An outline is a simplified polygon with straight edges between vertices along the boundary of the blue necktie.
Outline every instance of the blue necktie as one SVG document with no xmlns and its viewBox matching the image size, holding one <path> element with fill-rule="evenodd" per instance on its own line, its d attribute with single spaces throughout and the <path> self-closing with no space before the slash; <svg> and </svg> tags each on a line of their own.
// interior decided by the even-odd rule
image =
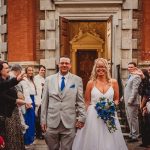
<svg viewBox="0 0 150 150">
<path fill-rule="evenodd" d="M 131 75 L 130 73 L 128 76 L 128 81 L 130 79 Z"/>
<path fill-rule="evenodd" d="M 60 86 L 61 91 L 64 89 L 65 85 L 65 77 L 62 77 L 61 80 L 61 88 Z"/>
</svg>

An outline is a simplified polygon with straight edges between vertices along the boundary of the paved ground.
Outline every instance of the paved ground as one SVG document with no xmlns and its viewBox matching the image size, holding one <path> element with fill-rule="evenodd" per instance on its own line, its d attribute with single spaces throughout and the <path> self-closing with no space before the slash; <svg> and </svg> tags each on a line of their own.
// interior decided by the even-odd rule
<svg viewBox="0 0 150 150">
<path fill-rule="evenodd" d="M 48 150 L 44 140 L 35 140 L 34 145 L 29 148 L 28 150 Z M 127 143 L 127 145 L 129 150 L 150 150 L 150 148 L 143 148 L 138 146 L 141 144 L 141 139 L 138 140 L 140 141 L 133 143 L 129 143 L 131 144 Z"/>
</svg>

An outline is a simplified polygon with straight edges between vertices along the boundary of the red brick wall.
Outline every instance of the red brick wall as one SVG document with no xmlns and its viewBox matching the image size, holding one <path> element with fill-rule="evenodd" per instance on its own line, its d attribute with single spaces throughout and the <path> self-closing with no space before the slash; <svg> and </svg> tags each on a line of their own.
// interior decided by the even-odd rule
<svg viewBox="0 0 150 150">
<path fill-rule="evenodd" d="M 9 0 L 7 1 L 8 11 L 8 23 L 7 21 L 8 29 L 8 61 L 34 61 L 36 58 L 36 16 L 36 9 L 37 5 L 36 4 L 36 0 Z"/>
<path fill-rule="evenodd" d="M 143 25 L 142 34 L 143 32 L 142 37 L 142 48 L 144 52 L 143 55 L 142 59 L 147 60 L 149 60 L 150 62 L 150 0 L 142 0 L 143 6 L 143 19 L 142 17 L 143 21 Z"/>
</svg>

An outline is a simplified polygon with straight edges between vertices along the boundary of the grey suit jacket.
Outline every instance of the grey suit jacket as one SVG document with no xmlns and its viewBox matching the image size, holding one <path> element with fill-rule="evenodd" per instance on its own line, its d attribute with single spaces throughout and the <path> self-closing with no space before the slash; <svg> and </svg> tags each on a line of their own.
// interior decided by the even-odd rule
<svg viewBox="0 0 150 150">
<path fill-rule="evenodd" d="M 128 102 L 132 104 L 133 105 L 138 105 L 139 103 L 139 99 L 138 88 L 141 81 L 141 80 L 140 76 L 136 75 L 131 75 L 131 76 L 127 82 L 124 90 L 124 97 L 125 103 L 127 106 Z"/>
<path fill-rule="evenodd" d="M 74 128 L 75 126 L 76 119 L 77 119 L 82 122 L 86 121 L 85 120 L 86 113 L 85 112 L 85 106 L 83 96 L 83 86 L 82 79 L 79 77 L 70 73 L 68 78 L 67 83 L 63 91 L 61 92 L 59 88 L 59 74 L 57 73 L 46 78 L 42 97 L 41 114 L 41 124 L 46 124 L 48 128 L 49 127 L 53 128 L 57 128 L 60 122 L 61 121 L 62 121 L 65 127 L 68 128 Z"/>
</svg>

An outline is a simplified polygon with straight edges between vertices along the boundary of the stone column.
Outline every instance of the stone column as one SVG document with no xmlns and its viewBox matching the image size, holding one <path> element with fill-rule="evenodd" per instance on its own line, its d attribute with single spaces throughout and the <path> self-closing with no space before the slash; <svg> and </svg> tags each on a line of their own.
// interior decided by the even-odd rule
<svg viewBox="0 0 150 150">
<path fill-rule="evenodd" d="M 6 18 L 7 10 L 6 12 L 7 7 L 5 3 L 4 4 L 4 0 L 0 0 L 0 58 L 1 60 L 5 60 L 5 61 L 7 60 L 6 55 L 7 57 L 7 42 L 6 42 L 7 28 Z"/>
</svg>

